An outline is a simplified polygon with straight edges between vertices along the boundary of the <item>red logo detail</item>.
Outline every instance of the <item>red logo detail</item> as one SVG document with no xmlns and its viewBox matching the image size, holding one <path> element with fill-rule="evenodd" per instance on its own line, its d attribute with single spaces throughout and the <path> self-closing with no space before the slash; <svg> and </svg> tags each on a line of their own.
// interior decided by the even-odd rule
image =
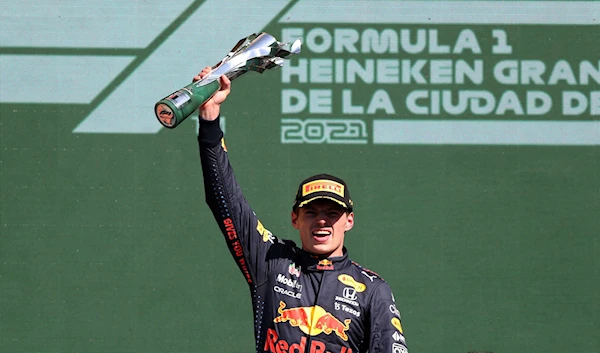
<svg viewBox="0 0 600 353">
<path fill-rule="evenodd" d="M 306 352 L 306 345 L 307 339 L 306 337 L 302 337 L 299 343 L 290 343 L 284 339 L 280 339 L 276 331 L 270 328 L 267 331 L 267 335 L 265 343 L 264 350 L 271 353 L 302 353 Z M 315 339 L 311 339 L 309 350 L 309 353 L 334 353 L 329 350 L 328 351 L 325 343 Z M 352 349 L 348 347 L 342 347 L 339 353 L 353 353 Z"/>
<path fill-rule="evenodd" d="M 331 314 L 327 312 L 325 315 L 320 317 L 315 324 L 315 328 L 322 330 L 325 333 L 329 335 L 333 332 L 345 341 L 349 339 L 345 331 L 349 330 L 350 319 L 346 319 L 343 323 Z"/>
<path fill-rule="evenodd" d="M 282 301 L 280 301 L 280 305 L 278 309 L 279 316 L 274 319 L 274 323 L 286 322 L 295 327 L 310 327 L 308 315 L 306 308 L 302 307 L 286 309 L 284 311 L 286 304 Z"/>
<path fill-rule="evenodd" d="M 314 336 L 324 333 L 329 335 L 333 332 L 344 341 L 348 340 L 347 332 L 352 319 L 346 319 L 343 323 L 333 315 L 318 305 L 309 307 L 300 307 L 285 309 L 286 305 L 283 301 L 280 301 L 280 305 L 278 309 L 279 316 L 272 320 L 276 323 L 288 322 L 291 326 L 297 327 L 306 334 Z"/>
<path fill-rule="evenodd" d="M 333 262 L 327 259 L 323 259 L 318 262 L 317 267 L 316 265 L 317 270 L 334 270 Z"/>
<path fill-rule="evenodd" d="M 244 251 L 238 237 L 232 218 L 227 218 L 223 220 L 223 224 L 227 240 L 230 250 L 248 283 L 252 283 L 252 278 L 249 271 L 244 255 Z"/>
</svg>

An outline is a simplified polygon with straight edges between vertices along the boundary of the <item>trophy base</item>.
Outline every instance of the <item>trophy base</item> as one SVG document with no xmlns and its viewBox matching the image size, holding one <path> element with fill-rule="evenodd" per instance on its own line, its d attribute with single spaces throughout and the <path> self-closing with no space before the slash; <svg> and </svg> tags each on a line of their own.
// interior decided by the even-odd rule
<svg viewBox="0 0 600 353">
<path fill-rule="evenodd" d="M 212 97 L 220 87 L 219 81 L 213 81 L 203 86 L 198 86 L 197 83 L 193 83 L 175 92 L 161 100 L 155 104 L 155 114 L 160 123 L 167 128 L 174 128 L 189 116 L 202 104 Z"/>
<path fill-rule="evenodd" d="M 162 101 L 155 104 L 155 113 L 160 123 L 164 126 L 168 128 L 174 128 L 179 120 L 176 115 L 177 110 L 170 107 L 167 102 Z"/>
</svg>

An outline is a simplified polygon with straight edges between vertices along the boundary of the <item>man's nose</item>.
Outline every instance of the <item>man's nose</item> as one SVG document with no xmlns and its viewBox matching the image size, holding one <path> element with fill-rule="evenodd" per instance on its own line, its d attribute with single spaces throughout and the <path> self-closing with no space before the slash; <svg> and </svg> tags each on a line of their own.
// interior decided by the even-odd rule
<svg viewBox="0 0 600 353">
<path fill-rule="evenodd" d="M 319 213 L 317 216 L 317 221 L 320 225 L 324 225 L 328 222 L 327 217 L 325 213 Z"/>
</svg>

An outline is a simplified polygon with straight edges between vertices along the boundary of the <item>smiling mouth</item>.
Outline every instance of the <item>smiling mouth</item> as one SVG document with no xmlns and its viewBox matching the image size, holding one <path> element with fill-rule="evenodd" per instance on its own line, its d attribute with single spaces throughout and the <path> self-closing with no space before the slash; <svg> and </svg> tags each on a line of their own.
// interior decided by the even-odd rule
<svg viewBox="0 0 600 353">
<path fill-rule="evenodd" d="M 332 232 L 328 230 L 324 230 L 320 229 L 322 230 L 316 230 L 312 232 L 313 237 L 318 241 L 325 241 L 331 236 Z"/>
</svg>

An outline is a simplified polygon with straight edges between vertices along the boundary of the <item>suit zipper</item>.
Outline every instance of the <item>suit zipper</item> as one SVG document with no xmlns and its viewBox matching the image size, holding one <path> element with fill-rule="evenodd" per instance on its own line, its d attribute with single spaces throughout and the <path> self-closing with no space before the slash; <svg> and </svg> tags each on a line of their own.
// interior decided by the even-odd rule
<svg viewBox="0 0 600 353">
<path fill-rule="evenodd" d="M 313 314 L 312 312 L 310 323 L 311 323 L 311 327 L 309 327 L 309 333 L 307 336 L 307 344 L 306 344 L 304 353 L 310 353 L 310 349 L 312 342 L 312 328 L 314 321 L 314 314 L 315 312 L 314 307 L 318 305 L 318 300 L 324 281 L 325 273 L 328 271 L 323 271 L 322 274 L 321 279 L 319 282 L 319 284 L 317 292 L 313 305 Z"/>
</svg>

